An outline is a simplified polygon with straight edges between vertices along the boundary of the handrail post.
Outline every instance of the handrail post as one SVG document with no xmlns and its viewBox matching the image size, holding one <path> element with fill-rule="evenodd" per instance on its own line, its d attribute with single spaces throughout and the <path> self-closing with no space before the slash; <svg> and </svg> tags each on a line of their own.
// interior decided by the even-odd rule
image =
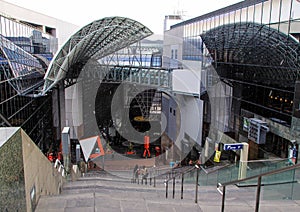
<svg viewBox="0 0 300 212">
<path fill-rule="evenodd" d="M 222 197 L 222 201 L 221 212 L 224 212 L 225 202 L 225 196 L 226 190 L 226 186 L 223 186 Z"/>
<path fill-rule="evenodd" d="M 300 164 L 295 164 L 297 165 L 289 166 L 277 170 L 273 170 L 262 174 L 256 175 L 246 178 L 235 180 L 223 184 L 218 183 L 218 187 L 223 186 L 223 192 L 220 192 L 223 196 L 222 197 L 222 206 L 221 211 L 224 212 L 225 200 L 226 185 L 232 185 L 249 180 L 258 178 L 256 179 L 258 180 L 257 184 L 256 199 L 255 212 L 258 212 L 259 210 L 260 198 L 261 189 L 262 177 L 276 174 L 292 170 L 298 169 L 300 168 Z M 219 191 L 221 190 L 217 188 L 218 190 Z"/>
<path fill-rule="evenodd" d="M 184 177 L 184 173 L 182 173 L 181 186 L 181 199 L 183 199 L 183 189 Z"/>
<path fill-rule="evenodd" d="M 199 202 L 198 201 L 198 188 L 199 174 L 199 168 L 195 168 L 197 169 L 196 181 L 196 185 L 195 198 L 195 203 Z"/>
<path fill-rule="evenodd" d="M 165 181 L 166 191 L 166 200 L 168 197 L 168 181 Z"/>
<path fill-rule="evenodd" d="M 175 197 L 175 175 L 173 178 L 173 200 Z"/>
<path fill-rule="evenodd" d="M 261 180 L 262 176 L 259 176 L 258 179 L 257 191 L 256 196 L 256 203 L 255 212 L 258 212 L 259 210 L 260 195 L 261 189 Z"/>
<path fill-rule="evenodd" d="M 154 187 L 156 187 L 156 177 L 154 177 L 153 181 L 154 179 L 153 186 Z"/>
</svg>

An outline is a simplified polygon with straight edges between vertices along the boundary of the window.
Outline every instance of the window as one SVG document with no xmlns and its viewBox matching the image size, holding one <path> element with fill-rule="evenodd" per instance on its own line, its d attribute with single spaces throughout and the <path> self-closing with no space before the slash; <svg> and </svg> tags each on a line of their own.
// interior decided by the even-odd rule
<svg viewBox="0 0 300 212">
<path fill-rule="evenodd" d="M 192 37 L 184 38 L 183 45 L 183 56 L 182 56 L 184 60 L 194 60 L 199 61 L 202 59 L 203 47 L 202 41 L 200 37 L 201 36 L 194 36 L 196 37 Z"/>
</svg>

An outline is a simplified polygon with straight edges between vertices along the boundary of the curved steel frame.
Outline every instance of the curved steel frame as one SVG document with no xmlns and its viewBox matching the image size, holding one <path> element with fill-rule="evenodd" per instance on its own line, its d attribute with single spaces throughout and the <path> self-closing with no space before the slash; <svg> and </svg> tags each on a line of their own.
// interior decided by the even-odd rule
<svg viewBox="0 0 300 212">
<path fill-rule="evenodd" d="M 97 60 L 113 53 L 146 37 L 152 34 L 152 31 L 140 23 L 131 19 L 122 17 L 108 17 L 93 22 L 83 27 L 70 38 L 56 55 L 49 66 L 45 78 L 45 82 L 43 90 L 43 94 L 44 94 L 61 80 L 65 78 L 71 72 L 75 71 L 80 72 L 83 67 L 90 59 Z"/>
<path fill-rule="evenodd" d="M 287 82 L 295 82 L 298 77 L 300 65 L 299 61 L 300 49 L 298 40 L 266 25 L 257 24 L 253 22 L 249 23 L 237 23 L 220 26 L 204 33 L 201 36 L 205 44 L 212 56 L 216 66 L 222 65 L 239 66 L 247 66 L 247 71 L 244 71 L 244 80 L 259 81 L 266 83 L 277 84 L 287 84 Z M 222 70 L 219 74 L 222 76 Z"/>
</svg>

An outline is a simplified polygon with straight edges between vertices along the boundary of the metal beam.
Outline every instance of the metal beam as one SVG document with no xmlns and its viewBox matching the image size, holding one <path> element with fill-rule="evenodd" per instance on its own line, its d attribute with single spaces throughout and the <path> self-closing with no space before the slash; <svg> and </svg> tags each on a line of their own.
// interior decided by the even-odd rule
<svg viewBox="0 0 300 212">
<path fill-rule="evenodd" d="M 0 117 L 6 124 L 7 125 L 10 127 L 12 127 L 12 126 L 8 120 L 0 113 Z"/>
</svg>

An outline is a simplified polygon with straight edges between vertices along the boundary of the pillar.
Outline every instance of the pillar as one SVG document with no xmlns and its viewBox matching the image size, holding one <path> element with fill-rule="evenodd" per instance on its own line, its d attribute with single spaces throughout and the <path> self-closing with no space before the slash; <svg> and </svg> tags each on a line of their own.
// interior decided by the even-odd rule
<svg viewBox="0 0 300 212">
<path fill-rule="evenodd" d="M 240 162 L 239 170 L 238 179 L 241 179 L 246 178 L 247 174 L 247 170 L 248 154 L 249 147 L 248 143 L 244 143 L 243 141 L 243 148 L 241 149 Z"/>
</svg>

